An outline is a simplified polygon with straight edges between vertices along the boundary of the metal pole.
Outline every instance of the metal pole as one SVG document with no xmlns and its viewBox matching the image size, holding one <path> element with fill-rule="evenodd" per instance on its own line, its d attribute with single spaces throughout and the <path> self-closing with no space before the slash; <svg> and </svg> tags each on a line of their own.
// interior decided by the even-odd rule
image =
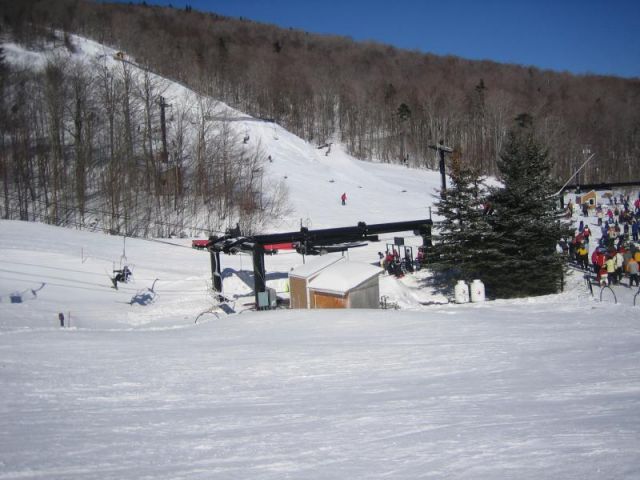
<svg viewBox="0 0 640 480">
<path fill-rule="evenodd" d="M 442 193 L 446 193 L 446 184 L 445 161 L 445 152 L 442 148 L 438 148 L 439 156 L 440 156 L 439 167 L 441 175 L 441 189 Z"/>
<path fill-rule="evenodd" d="M 161 118 L 160 116 L 161 124 L 161 138 L 162 142 L 163 154 L 162 162 L 167 164 L 168 160 L 167 137 L 166 132 L 166 124 L 165 107 L 170 106 L 165 103 L 165 99 L 161 95 L 160 100 L 160 110 Z"/>
<path fill-rule="evenodd" d="M 253 258 L 254 280 L 254 288 L 256 307 L 257 310 L 259 305 L 258 297 L 258 293 L 266 291 L 266 275 L 264 257 L 264 246 L 261 244 L 256 244 L 253 250 Z"/>
<path fill-rule="evenodd" d="M 429 147 L 437 152 L 439 156 L 439 169 L 441 176 L 441 197 L 444 197 L 446 194 L 446 180 L 445 157 L 445 153 L 453 153 L 453 148 L 444 145 L 442 139 L 438 144 L 434 145 L 429 145 Z"/>
<path fill-rule="evenodd" d="M 219 251 L 210 250 L 210 257 L 212 277 L 212 286 L 215 296 L 216 300 L 220 301 L 223 299 L 222 292 L 222 278 L 221 274 L 220 253 Z M 210 236 L 209 240 L 212 245 L 217 240 L 217 236 Z"/>
<path fill-rule="evenodd" d="M 553 194 L 546 198 L 551 198 L 558 195 L 562 194 L 566 186 L 570 183 L 572 179 L 578 175 L 579 173 L 586 165 L 595 155 L 595 153 L 592 153 L 581 165 L 568 179 L 561 188 L 557 192 Z"/>
</svg>

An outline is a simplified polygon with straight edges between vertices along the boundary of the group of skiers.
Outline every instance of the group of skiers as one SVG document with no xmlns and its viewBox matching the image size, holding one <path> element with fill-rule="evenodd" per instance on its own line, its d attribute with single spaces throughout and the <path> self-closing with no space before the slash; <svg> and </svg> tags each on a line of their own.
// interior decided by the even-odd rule
<svg viewBox="0 0 640 480">
<path fill-rule="evenodd" d="M 630 249 L 623 246 L 616 250 L 608 250 L 603 247 L 597 247 L 593 252 L 591 256 L 591 262 L 596 278 L 601 285 L 614 285 L 621 284 L 625 272 L 629 275 L 629 286 L 640 286 L 638 277 L 639 271 L 640 249 L 632 245 Z"/>
<path fill-rule="evenodd" d="M 415 259 L 412 258 L 411 250 L 405 247 L 404 257 L 401 257 L 400 251 L 395 248 L 386 251 L 386 255 L 379 251 L 378 253 L 380 265 L 389 275 L 393 275 L 399 278 L 403 276 L 408 272 L 412 272 L 420 269 L 424 260 L 424 250 L 421 246 Z"/>
<path fill-rule="evenodd" d="M 592 269 L 600 286 L 621 284 L 626 273 L 629 279 L 629 287 L 640 286 L 639 270 L 640 258 L 639 230 L 640 226 L 640 193 L 632 205 L 628 196 L 621 195 L 611 197 L 611 206 L 596 205 L 595 214 L 601 235 L 594 247 L 590 257 L 589 254 L 591 239 L 593 235 L 588 225 L 582 219 L 574 237 L 570 242 L 562 241 L 560 246 L 568 255 L 570 260 L 586 271 Z M 589 217 L 589 209 L 582 208 L 582 213 L 584 217 Z"/>
</svg>

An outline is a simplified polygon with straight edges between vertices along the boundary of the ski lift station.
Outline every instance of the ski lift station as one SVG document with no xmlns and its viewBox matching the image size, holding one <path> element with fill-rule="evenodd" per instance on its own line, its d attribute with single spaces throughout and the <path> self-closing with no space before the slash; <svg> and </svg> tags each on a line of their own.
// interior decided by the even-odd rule
<svg viewBox="0 0 640 480">
<path fill-rule="evenodd" d="M 241 252 L 251 252 L 253 259 L 255 304 L 258 309 L 272 308 L 277 302 L 273 291 L 270 296 L 265 282 L 266 274 L 264 258 L 266 253 L 277 253 L 278 247 L 294 248 L 302 255 L 320 255 L 319 265 L 309 264 L 291 272 L 290 276 L 293 281 L 290 287 L 290 308 L 379 308 L 379 290 L 378 277 L 381 272 L 380 267 L 347 261 L 348 267 L 340 267 L 341 271 L 338 275 L 333 264 L 343 260 L 328 260 L 327 252 L 342 252 L 362 246 L 369 241 L 379 241 L 378 234 L 383 233 L 410 231 L 422 237 L 424 246 L 431 245 L 431 218 L 419 220 L 369 225 L 361 221 L 354 227 L 343 227 L 315 230 L 309 230 L 303 226 L 299 231 L 245 236 L 241 234 L 239 226 L 230 230 L 222 237 L 210 236 L 206 246 L 211 255 L 212 286 L 218 298 L 222 300 L 222 279 L 220 253 L 235 254 Z"/>
<path fill-rule="evenodd" d="M 324 255 L 293 270 L 289 274 L 290 290 L 290 307 L 299 309 L 308 308 L 312 309 L 323 308 L 379 308 L 379 276 L 382 272 L 381 268 L 369 264 L 349 261 L 342 255 Z"/>
</svg>

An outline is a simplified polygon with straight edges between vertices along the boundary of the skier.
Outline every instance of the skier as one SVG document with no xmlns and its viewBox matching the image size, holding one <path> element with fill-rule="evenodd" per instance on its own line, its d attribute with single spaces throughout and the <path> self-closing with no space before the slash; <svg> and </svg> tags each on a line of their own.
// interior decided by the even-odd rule
<svg viewBox="0 0 640 480">
<path fill-rule="evenodd" d="M 629 286 L 631 287 L 635 284 L 636 286 L 640 286 L 639 273 L 639 266 L 637 261 L 632 257 L 627 264 L 627 271 L 629 274 Z"/>
<path fill-rule="evenodd" d="M 603 250 L 599 247 L 594 250 L 594 251 L 591 257 L 594 273 L 598 274 L 601 268 L 603 267 L 606 260 L 606 256 Z"/>
<path fill-rule="evenodd" d="M 577 259 L 578 267 L 584 269 L 584 270 L 588 270 L 588 251 L 584 244 L 580 243 L 576 251 L 576 255 Z"/>
<path fill-rule="evenodd" d="M 341 202 L 343 206 L 346 205 L 346 198 L 347 200 L 346 192 L 341 195 Z"/>
<path fill-rule="evenodd" d="M 571 218 L 573 214 L 573 204 L 571 200 L 570 200 L 567 206 L 566 213 L 566 218 Z"/>
<path fill-rule="evenodd" d="M 394 257 L 393 253 L 391 251 L 387 251 L 384 262 L 385 262 L 385 267 L 389 275 L 393 275 L 394 273 L 394 263 L 395 265 Z"/>
<path fill-rule="evenodd" d="M 608 286 L 609 282 L 608 283 L 608 278 L 607 269 L 605 265 L 603 265 L 599 270 L 596 276 L 596 279 L 599 285 L 602 287 Z"/>
<path fill-rule="evenodd" d="M 621 283 L 624 273 L 624 266 L 623 247 L 616 252 L 614 259 L 615 263 L 617 280 L 616 283 Z"/>
<path fill-rule="evenodd" d="M 588 245 L 589 243 L 589 238 L 591 234 L 591 232 L 588 226 L 586 225 L 585 225 L 582 231 L 585 243 Z"/>
<path fill-rule="evenodd" d="M 605 266 L 607 273 L 608 281 L 608 285 L 617 284 L 617 277 L 615 259 L 615 255 L 609 256 L 605 262 Z"/>
</svg>

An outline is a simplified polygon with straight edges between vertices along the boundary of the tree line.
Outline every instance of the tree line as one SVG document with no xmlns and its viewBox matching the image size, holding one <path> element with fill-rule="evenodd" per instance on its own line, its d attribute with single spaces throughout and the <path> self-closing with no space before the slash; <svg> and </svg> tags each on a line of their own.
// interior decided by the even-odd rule
<svg viewBox="0 0 640 480">
<path fill-rule="evenodd" d="M 586 148 L 596 154 L 579 179 L 584 183 L 637 179 L 640 153 L 640 80 L 540 70 L 536 68 L 421 53 L 370 42 L 359 43 L 345 37 L 316 35 L 301 31 L 195 11 L 191 8 L 153 7 L 143 4 L 112 4 L 75 0 L 4 2 L 5 23 L 25 39 L 34 34 L 32 30 L 47 27 L 76 32 L 125 50 L 151 69 L 258 117 L 273 119 L 301 137 L 319 144 L 341 140 L 355 157 L 434 168 L 437 160 L 429 145 L 441 140 L 462 152 L 463 160 L 487 174 L 495 174 L 510 122 L 521 113 L 531 114 L 544 143 L 550 148 L 553 177 L 564 180 L 583 161 Z"/>
</svg>

